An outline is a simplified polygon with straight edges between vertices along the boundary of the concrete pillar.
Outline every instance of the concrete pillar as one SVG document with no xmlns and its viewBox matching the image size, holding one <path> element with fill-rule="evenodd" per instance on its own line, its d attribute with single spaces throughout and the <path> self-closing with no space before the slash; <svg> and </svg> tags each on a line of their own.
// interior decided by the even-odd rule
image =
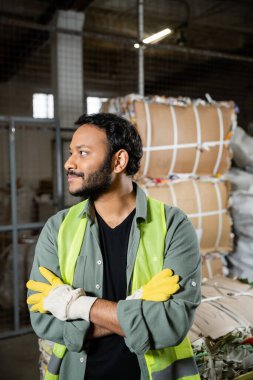
<svg viewBox="0 0 253 380">
<path fill-rule="evenodd" d="M 53 87 L 55 98 L 55 115 L 58 119 L 61 127 L 66 128 L 72 128 L 75 120 L 83 113 L 84 107 L 83 74 L 83 45 L 82 36 L 73 33 L 82 31 L 84 23 L 84 13 L 73 11 L 61 11 L 63 10 L 57 12 L 54 22 L 56 29 L 56 31 L 52 40 L 52 59 Z"/>
</svg>

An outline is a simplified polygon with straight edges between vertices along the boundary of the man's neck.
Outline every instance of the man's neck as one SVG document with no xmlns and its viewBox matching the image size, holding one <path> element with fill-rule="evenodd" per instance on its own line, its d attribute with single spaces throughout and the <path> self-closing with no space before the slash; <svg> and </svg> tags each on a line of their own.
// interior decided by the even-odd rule
<svg viewBox="0 0 253 380">
<path fill-rule="evenodd" d="M 133 210 L 136 206 L 136 195 L 133 186 L 133 182 L 129 179 L 128 181 L 124 181 L 124 183 L 117 184 L 116 186 L 112 186 L 111 190 L 102 196 L 94 202 L 95 207 L 97 212 L 110 227 L 113 228 L 122 223 L 122 222 Z"/>
</svg>

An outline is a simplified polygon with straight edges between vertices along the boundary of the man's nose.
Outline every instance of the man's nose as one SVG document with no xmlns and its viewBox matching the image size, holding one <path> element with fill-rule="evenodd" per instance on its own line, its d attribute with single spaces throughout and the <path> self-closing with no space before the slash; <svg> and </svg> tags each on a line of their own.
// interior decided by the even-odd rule
<svg viewBox="0 0 253 380">
<path fill-rule="evenodd" d="M 76 167 L 76 165 L 75 160 L 73 155 L 71 155 L 67 160 L 64 165 L 65 170 L 75 169 Z"/>
</svg>

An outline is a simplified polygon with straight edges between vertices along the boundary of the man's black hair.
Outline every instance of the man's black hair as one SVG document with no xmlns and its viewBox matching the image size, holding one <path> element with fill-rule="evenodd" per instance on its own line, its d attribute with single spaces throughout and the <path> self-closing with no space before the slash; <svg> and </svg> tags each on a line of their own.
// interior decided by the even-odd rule
<svg viewBox="0 0 253 380">
<path fill-rule="evenodd" d="M 117 151 L 121 149 L 125 149 L 129 156 L 129 160 L 128 164 L 126 168 L 126 175 L 132 176 L 137 173 L 140 167 L 140 161 L 142 157 L 143 153 L 142 148 L 142 142 L 139 134 L 133 124 L 124 118 L 114 114 L 108 113 L 99 113 L 95 114 L 88 115 L 84 114 L 74 123 L 79 126 L 86 124 L 90 124 L 105 131 L 108 141 L 109 149 L 109 153 L 111 158 Z"/>
</svg>

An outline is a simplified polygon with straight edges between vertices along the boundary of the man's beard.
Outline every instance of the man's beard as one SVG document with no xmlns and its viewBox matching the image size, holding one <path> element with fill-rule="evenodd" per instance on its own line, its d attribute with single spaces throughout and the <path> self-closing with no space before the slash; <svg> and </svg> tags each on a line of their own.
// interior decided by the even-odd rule
<svg viewBox="0 0 253 380">
<path fill-rule="evenodd" d="M 95 172 L 88 175 L 85 184 L 83 184 L 81 188 L 73 192 L 69 191 L 71 195 L 81 197 L 85 199 L 88 198 L 92 198 L 90 199 L 95 200 L 100 196 L 107 192 L 110 187 L 112 182 L 111 169 L 111 158 L 109 154 L 108 154 L 100 168 Z M 67 174 L 76 174 L 71 170 L 69 170 Z M 78 173 L 80 177 L 84 178 L 84 174 Z"/>
</svg>

